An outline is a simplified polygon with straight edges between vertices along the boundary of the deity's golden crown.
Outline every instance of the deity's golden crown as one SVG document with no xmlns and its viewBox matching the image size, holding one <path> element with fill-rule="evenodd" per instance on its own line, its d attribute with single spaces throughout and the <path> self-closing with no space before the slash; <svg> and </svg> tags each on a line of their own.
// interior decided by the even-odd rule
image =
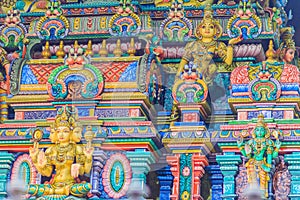
<svg viewBox="0 0 300 200">
<path fill-rule="evenodd" d="M 56 118 L 54 124 L 54 128 L 61 127 L 59 126 L 64 126 L 68 127 L 72 129 L 78 124 L 78 110 L 73 106 L 64 106 L 58 109 Z"/>
<path fill-rule="evenodd" d="M 213 24 L 215 29 L 216 33 L 214 37 L 215 40 L 220 37 L 221 37 L 222 33 L 222 29 L 223 30 L 220 24 L 217 20 L 213 18 L 213 9 L 212 9 L 210 4 L 207 4 L 204 10 L 204 16 L 202 20 L 198 26 L 195 32 L 195 36 L 198 38 L 201 38 L 201 34 L 200 34 L 199 30 L 202 26 L 202 24 L 207 23 Z"/>
<path fill-rule="evenodd" d="M 258 116 L 258 118 L 257 122 L 256 127 L 261 127 L 261 126 L 265 127 L 266 125 L 264 121 L 264 116 L 261 112 Z"/>
<path fill-rule="evenodd" d="M 292 27 L 284 27 L 286 28 L 282 28 L 280 32 L 281 36 L 282 42 L 280 46 L 282 47 L 280 48 L 295 49 L 293 50 L 297 49 L 295 47 L 295 42 L 293 41 L 294 31 Z"/>
<path fill-rule="evenodd" d="M 213 17 L 213 9 L 212 9 L 210 4 L 207 4 L 204 10 L 204 16 L 203 21 L 207 22 L 216 23 L 216 21 Z"/>
</svg>

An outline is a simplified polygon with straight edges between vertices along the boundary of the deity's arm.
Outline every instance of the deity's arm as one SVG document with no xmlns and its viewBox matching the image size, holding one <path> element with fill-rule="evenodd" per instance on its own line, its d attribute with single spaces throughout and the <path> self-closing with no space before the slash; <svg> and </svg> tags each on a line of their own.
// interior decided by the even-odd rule
<svg viewBox="0 0 300 200">
<path fill-rule="evenodd" d="M 47 149 L 45 153 L 42 151 L 41 150 L 38 156 L 38 159 L 34 160 L 33 161 L 34 164 L 38 172 L 43 176 L 51 177 L 50 176 L 52 175 L 53 167 L 50 161 L 49 157 L 52 152 L 52 148 L 51 147 Z"/>
<path fill-rule="evenodd" d="M 222 42 L 220 43 L 219 43 L 217 51 L 218 56 L 228 65 L 231 65 L 233 61 L 233 45 L 229 45 L 227 46 Z"/>
<path fill-rule="evenodd" d="M 189 63 L 192 59 L 192 53 L 197 51 L 196 47 L 195 42 L 191 42 L 189 43 L 185 46 L 183 55 L 181 61 L 180 61 L 176 76 L 175 78 L 179 78 L 181 74 L 183 71 L 185 65 Z M 198 50 L 199 52 L 199 49 Z"/>
<path fill-rule="evenodd" d="M 182 58 L 179 64 L 179 65 L 176 76 L 175 78 L 179 78 L 181 74 L 183 71 L 185 65 L 188 64 L 189 61 L 184 58 Z"/>
<path fill-rule="evenodd" d="M 91 169 L 92 165 L 92 155 L 88 156 L 85 155 L 83 150 L 82 147 L 78 146 L 76 148 L 76 162 L 80 164 L 80 167 L 79 174 L 82 175 L 85 173 L 89 173 Z"/>
<path fill-rule="evenodd" d="M 242 154 L 242 155 L 247 157 L 247 154 L 245 150 L 245 143 L 243 137 L 241 137 L 240 140 L 237 141 L 237 145 L 239 149 Z"/>
<path fill-rule="evenodd" d="M 273 158 L 273 154 L 272 154 L 274 150 L 273 147 L 269 146 L 267 148 L 267 154 L 266 163 L 266 167 L 271 168 Z"/>
<path fill-rule="evenodd" d="M 277 140 L 275 145 L 273 146 L 275 147 L 273 151 L 272 156 L 274 158 L 278 157 L 278 153 L 281 146 L 281 142 L 278 140 Z"/>
</svg>

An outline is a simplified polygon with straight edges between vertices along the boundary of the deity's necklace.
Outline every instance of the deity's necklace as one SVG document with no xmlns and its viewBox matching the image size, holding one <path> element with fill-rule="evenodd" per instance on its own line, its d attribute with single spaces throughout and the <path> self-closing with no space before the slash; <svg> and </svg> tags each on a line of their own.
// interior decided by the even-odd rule
<svg viewBox="0 0 300 200">
<path fill-rule="evenodd" d="M 200 40 L 198 42 L 201 44 L 204 49 L 208 49 L 213 46 L 215 47 L 217 43 L 217 41 L 215 41 L 207 42 L 207 43 Z"/>
<path fill-rule="evenodd" d="M 71 145 L 69 144 L 65 146 L 60 146 L 59 144 L 55 147 L 57 147 L 57 153 L 58 151 L 57 158 L 56 157 L 57 161 L 62 162 L 64 162 L 66 159 L 66 154 L 70 149 Z"/>
</svg>

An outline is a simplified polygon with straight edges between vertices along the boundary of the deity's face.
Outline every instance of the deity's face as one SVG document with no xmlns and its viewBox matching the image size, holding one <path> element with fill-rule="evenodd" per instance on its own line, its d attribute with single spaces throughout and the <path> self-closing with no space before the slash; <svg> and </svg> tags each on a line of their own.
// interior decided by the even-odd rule
<svg viewBox="0 0 300 200">
<path fill-rule="evenodd" d="M 178 20 L 184 16 L 184 14 L 183 9 L 181 4 L 173 3 L 170 10 L 169 14 L 169 18 L 170 18 L 176 21 L 177 20 Z"/>
<path fill-rule="evenodd" d="M 56 132 L 54 128 L 51 128 L 50 130 L 50 134 L 49 138 L 53 144 L 54 143 L 57 141 L 57 137 Z"/>
<path fill-rule="evenodd" d="M 84 55 L 83 54 L 83 49 L 81 48 L 71 48 L 69 51 L 69 53 L 68 57 L 65 61 L 65 64 L 69 66 L 70 69 L 78 69 L 82 68 L 84 64 L 86 64 Z"/>
<path fill-rule="evenodd" d="M 73 140 L 76 142 L 80 142 L 80 141 L 82 137 L 82 128 L 80 127 L 75 127 L 73 131 L 73 136 L 74 136 Z"/>
<path fill-rule="evenodd" d="M 13 27 L 21 22 L 20 16 L 20 12 L 17 10 L 9 10 L 7 14 L 7 16 L 5 20 L 5 24 L 9 27 Z"/>
<path fill-rule="evenodd" d="M 71 131 L 69 127 L 65 126 L 61 126 L 57 128 L 57 133 L 58 141 L 61 143 L 69 142 L 70 140 Z"/>
<path fill-rule="evenodd" d="M 257 138 L 261 138 L 265 137 L 266 133 L 266 128 L 262 126 L 257 126 L 259 127 L 256 127 L 254 131 Z"/>
<path fill-rule="evenodd" d="M 131 4 L 129 0 L 121 0 L 120 3 L 120 5 L 118 9 L 118 14 L 123 15 L 127 15 L 133 12 L 134 10 L 134 9 Z"/>
<path fill-rule="evenodd" d="M 48 6 L 48 10 L 46 12 L 46 16 L 50 18 L 55 18 L 61 15 L 62 13 L 62 11 L 60 7 L 60 2 L 56 1 L 52 2 L 49 2 Z"/>
<path fill-rule="evenodd" d="M 283 61 L 287 63 L 291 63 L 293 61 L 295 53 L 295 50 L 293 49 L 288 49 L 285 53 L 283 59 Z"/>
<path fill-rule="evenodd" d="M 250 0 L 248 3 L 244 2 L 244 3 L 241 1 L 238 8 L 237 9 L 237 16 L 241 18 L 242 19 L 249 19 L 254 13 L 254 11 L 251 5 L 251 4 Z"/>
<path fill-rule="evenodd" d="M 208 22 L 204 22 L 199 28 L 199 32 L 203 39 L 204 38 L 213 38 L 216 33 L 216 29 L 214 25 L 214 24 Z"/>
</svg>

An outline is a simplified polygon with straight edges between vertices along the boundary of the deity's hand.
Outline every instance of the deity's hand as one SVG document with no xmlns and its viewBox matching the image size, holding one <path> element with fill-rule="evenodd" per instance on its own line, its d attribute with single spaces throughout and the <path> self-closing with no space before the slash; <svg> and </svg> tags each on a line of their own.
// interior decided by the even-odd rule
<svg viewBox="0 0 300 200">
<path fill-rule="evenodd" d="M 243 145 L 244 144 L 243 139 L 241 136 L 238 141 L 237 139 L 237 144 L 238 148 L 241 148 Z"/>
<path fill-rule="evenodd" d="M 40 150 L 38 154 L 38 160 L 37 158 L 38 165 L 42 167 L 46 166 L 47 162 L 47 159 L 46 159 L 44 151 Z"/>
<path fill-rule="evenodd" d="M 39 149 L 31 147 L 30 146 L 29 151 L 30 156 L 34 163 L 37 162 L 37 157 L 39 153 Z"/>
<path fill-rule="evenodd" d="M 87 148 L 89 147 L 85 147 L 83 150 L 84 155 L 88 158 L 92 158 L 93 152 L 94 152 L 94 148 L 93 147 Z"/>
<path fill-rule="evenodd" d="M 233 45 L 238 43 L 242 41 L 243 40 L 243 36 L 241 34 L 239 37 L 231 39 L 231 41 L 230 39 L 228 44 L 230 45 Z"/>
<path fill-rule="evenodd" d="M 281 142 L 278 140 L 276 140 L 275 145 L 275 147 L 279 150 L 281 146 Z"/>
<path fill-rule="evenodd" d="M 81 165 L 76 163 L 74 164 L 72 164 L 71 169 L 71 175 L 73 178 L 77 178 L 79 175 Z"/>
</svg>

